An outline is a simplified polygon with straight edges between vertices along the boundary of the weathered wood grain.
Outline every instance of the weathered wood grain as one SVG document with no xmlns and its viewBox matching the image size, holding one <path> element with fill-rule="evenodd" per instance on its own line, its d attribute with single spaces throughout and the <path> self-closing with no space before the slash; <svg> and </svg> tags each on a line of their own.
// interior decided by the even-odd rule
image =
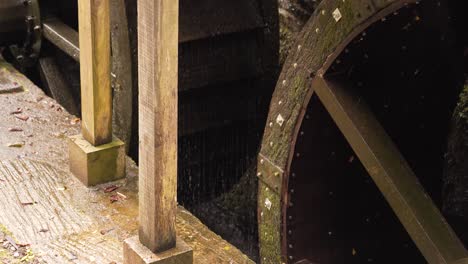
<svg viewBox="0 0 468 264">
<path fill-rule="evenodd" d="M 139 235 L 141 243 L 155 253 L 164 251 L 175 246 L 176 240 L 175 226 L 177 186 L 177 125 L 178 109 L 177 105 L 178 95 L 177 83 L 178 75 L 178 19 L 179 5 L 178 0 L 139 0 L 138 5 L 139 77 L 139 141 L 140 172 L 139 185 L 140 222 Z"/>
<path fill-rule="evenodd" d="M 82 114 L 82 133 L 86 140 L 95 146 L 108 143 L 112 140 L 112 96 L 110 80 L 110 21 L 109 0 L 80 0 L 78 4 L 79 16 L 80 65 L 81 82 Z"/>
</svg>

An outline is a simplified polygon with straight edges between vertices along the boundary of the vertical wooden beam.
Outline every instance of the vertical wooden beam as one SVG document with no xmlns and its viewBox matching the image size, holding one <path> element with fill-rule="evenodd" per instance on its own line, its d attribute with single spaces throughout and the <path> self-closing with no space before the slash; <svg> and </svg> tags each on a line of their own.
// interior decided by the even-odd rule
<svg viewBox="0 0 468 264">
<path fill-rule="evenodd" d="M 112 136 L 112 95 L 110 79 L 110 21 L 109 0 L 78 0 L 79 22 L 80 62 L 81 85 L 82 134 L 69 137 L 70 171 L 86 185 L 91 186 L 119 179 L 125 177 L 125 163 L 126 159 L 124 142 Z"/>
<path fill-rule="evenodd" d="M 139 89 L 139 159 L 139 235 L 125 240 L 124 245 L 124 264 L 145 264 L 168 263 L 189 264 L 193 263 L 193 251 L 187 246 L 183 240 L 177 239 L 175 227 L 177 207 L 177 143 L 178 129 L 177 125 L 178 117 L 178 68 L 179 0 L 138 0 L 138 53 Z"/>
<path fill-rule="evenodd" d="M 175 221 L 177 206 L 177 148 L 178 88 L 177 84 L 178 76 L 178 0 L 138 0 L 138 8 L 139 90 L 139 136 L 140 140 L 139 153 L 140 162 L 139 171 L 139 204 L 140 225 L 139 232 L 140 242 L 154 253 L 161 252 L 174 247 L 176 243 Z"/>
<path fill-rule="evenodd" d="M 127 238 L 124 243 L 124 264 L 145 263 L 149 264 L 162 263 L 169 263 L 188 264 L 193 263 L 193 251 L 182 240 L 177 239 L 175 227 L 177 208 L 177 85 L 179 22 L 179 0 L 138 0 L 138 65 L 139 87 L 139 126 L 140 140 L 139 153 L 140 157 L 139 190 L 139 205 L 140 223 L 138 237 Z"/>
<path fill-rule="evenodd" d="M 82 135 L 88 142 L 95 146 L 105 144 L 112 141 L 112 97 L 110 79 L 110 23 L 109 0 L 78 0 L 79 22 L 80 64 L 81 81 L 82 115 Z"/>
</svg>

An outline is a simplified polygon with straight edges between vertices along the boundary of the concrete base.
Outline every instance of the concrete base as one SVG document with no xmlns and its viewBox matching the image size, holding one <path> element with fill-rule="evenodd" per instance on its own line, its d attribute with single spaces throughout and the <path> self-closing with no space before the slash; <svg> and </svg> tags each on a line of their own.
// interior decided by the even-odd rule
<svg viewBox="0 0 468 264">
<path fill-rule="evenodd" d="M 191 248 L 182 240 L 178 238 L 177 239 L 176 247 L 172 249 L 156 254 L 152 252 L 146 247 L 140 243 L 138 235 L 133 237 L 129 238 L 124 241 L 124 249 L 123 253 L 124 257 L 124 264 L 193 264 L 193 252 Z"/>
<path fill-rule="evenodd" d="M 69 149 L 70 171 L 82 182 L 87 186 L 93 186 L 99 184 L 117 180 L 125 177 L 125 144 L 117 138 L 114 137 L 112 142 L 110 143 L 98 146 L 94 146 L 84 139 L 81 134 L 69 137 Z"/>
</svg>

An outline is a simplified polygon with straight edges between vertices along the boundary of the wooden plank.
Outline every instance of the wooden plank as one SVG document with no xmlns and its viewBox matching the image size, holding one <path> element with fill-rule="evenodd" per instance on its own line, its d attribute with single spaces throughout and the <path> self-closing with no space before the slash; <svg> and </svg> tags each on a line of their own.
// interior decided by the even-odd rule
<svg viewBox="0 0 468 264">
<path fill-rule="evenodd" d="M 109 6 L 109 0 L 80 0 L 78 4 L 79 12 L 79 31 L 80 53 L 81 90 L 82 106 L 82 133 L 85 139 L 95 146 L 105 144 L 112 141 L 112 98 L 110 82 L 110 29 Z"/>
<path fill-rule="evenodd" d="M 141 243 L 155 253 L 161 252 L 174 247 L 176 242 L 175 226 L 177 185 L 177 127 L 178 111 L 177 107 L 178 95 L 177 85 L 178 73 L 178 0 L 140 0 L 138 4 L 139 76 L 139 130 L 140 146 L 139 150 L 140 164 L 139 193 L 139 209 L 140 219 L 139 236 Z"/>
</svg>

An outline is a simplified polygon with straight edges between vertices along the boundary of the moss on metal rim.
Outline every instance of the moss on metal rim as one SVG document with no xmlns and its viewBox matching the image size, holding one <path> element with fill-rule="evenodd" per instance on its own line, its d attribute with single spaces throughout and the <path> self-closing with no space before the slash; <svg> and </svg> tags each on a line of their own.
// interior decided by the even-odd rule
<svg viewBox="0 0 468 264">
<path fill-rule="evenodd" d="M 287 262 L 283 240 L 287 233 L 284 229 L 283 218 L 284 205 L 287 204 L 289 167 L 291 162 L 298 130 L 301 124 L 305 110 L 312 94 L 311 85 L 311 79 L 317 75 L 322 75 L 349 42 L 373 23 L 388 14 L 414 1 L 380 0 L 366 0 L 350 1 L 324 0 L 318 6 L 313 15 L 298 36 L 295 44 L 293 45 L 277 84 L 270 106 L 267 124 L 263 138 L 260 155 L 270 160 L 272 164 L 285 172 L 282 181 L 282 193 L 271 192 L 271 187 L 262 182 L 259 183 L 258 198 L 260 257 L 261 263 L 280 263 Z M 332 15 L 337 9 L 341 16 L 337 18 Z M 263 171 L 258 171 L 258 175 L 262 175 Z M 265 211 L 267 204 L 270 209 Z"/>
</svg>

